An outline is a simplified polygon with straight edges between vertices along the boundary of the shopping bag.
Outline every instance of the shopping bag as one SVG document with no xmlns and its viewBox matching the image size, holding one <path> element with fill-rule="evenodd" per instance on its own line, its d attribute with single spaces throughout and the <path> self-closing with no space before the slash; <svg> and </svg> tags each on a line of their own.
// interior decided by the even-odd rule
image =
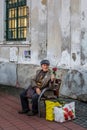
<svg viewBox="0 0 87 130">
<path fill-rule="evenodd" d="M 54 120 L 58 122 L 66 122 L 64 121 L 75 119 L 76 115 L 75 117 L 75 102 L 71 102 L 71 103 L 66 104 L 62 107 L 58 108 L 60 107 L 54 107 Z"/>
<path fill-rule="evenodd" d="M 53 101 L 47 100 L 45 101 L 46 107 L 46 120 L 53 121 L 54 119 L 54 115 L 53 110 L 55 106 L 61 106 L 61 104 L 57 101 Z"/>
</svg>

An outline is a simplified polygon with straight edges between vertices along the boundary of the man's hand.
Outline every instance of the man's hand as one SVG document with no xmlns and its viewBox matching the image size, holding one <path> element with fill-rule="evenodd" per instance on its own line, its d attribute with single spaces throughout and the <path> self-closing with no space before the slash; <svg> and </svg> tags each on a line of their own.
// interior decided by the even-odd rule
<svg viewBox="0 0 87 130">
<path fill-rule="evenodd" d="M 39 96 L 41 92 L 41 91 L 37 86 L 36 91 L 36 92 Z"/>
</svg>

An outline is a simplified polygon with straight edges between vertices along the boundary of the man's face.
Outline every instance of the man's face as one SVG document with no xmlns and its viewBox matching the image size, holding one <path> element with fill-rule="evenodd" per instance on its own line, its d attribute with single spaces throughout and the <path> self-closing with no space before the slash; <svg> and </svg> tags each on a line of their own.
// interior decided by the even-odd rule
<svg viewBox="0 0 87 130">
<path fill-rule="evenodd" d="M 42 64 L 41 66 L 43 71 L 48 71 L 49 67 L 50 66 L 46 64 Z"/>
</svg>

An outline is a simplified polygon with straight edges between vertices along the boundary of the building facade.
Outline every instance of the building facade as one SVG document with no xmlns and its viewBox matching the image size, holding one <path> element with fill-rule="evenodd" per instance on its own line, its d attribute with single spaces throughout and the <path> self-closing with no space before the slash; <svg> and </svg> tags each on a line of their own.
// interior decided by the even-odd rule
<svg viewBox="0 0 87 130">
<path fill-rule="evenodd" d="M 10 85 L 14 86 L 27 87 L 30 78 L 35 72 L 35 70 L 39 68 L 39 62 L 43 59 L 49 59 L 51 63 L 51 67 L 56 66 L 59 68 L 58 71 L 59 76 L 62 75 L 62 80 L 63 82 L 60 91 L 61 94 L 70 96 L 75 98 L 79 95 L 87 93 L 87 83 L 86 79 L 87 75 L 87 33 L 87 0 L 2 0 L 0 4 L 0 12 L 1 16 L 0 23 L 0 84 Z"/>
</svg>

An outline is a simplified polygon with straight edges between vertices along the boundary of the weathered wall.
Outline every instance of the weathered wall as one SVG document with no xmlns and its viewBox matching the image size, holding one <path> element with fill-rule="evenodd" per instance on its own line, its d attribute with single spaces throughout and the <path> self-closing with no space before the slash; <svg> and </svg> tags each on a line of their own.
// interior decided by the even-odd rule
<svg viewBox="0 0 87 130">
<path fill-rule="evenodd" d="M 9 61 L 10 57 L 10 55 L 8 52 L 10 52 L 10 48 L 14 47 L 18 49 L 17 56 L 17 62 L 20 63 L 25 63 L 29 64 L 30 63 L 35 64 L 39 64 L 40 59 L 47 58 L 51 60 L 54 65 L 58 62 L 58 66 L 69 67 L 79 66 L 82 65 L 86 65 L 87 50 L 86 47 L 86 41 L 87 19 L 86 0 L 76 0 L 78 1 L 72 0 L 51 0 L 53 1 L 47 0 L 27 0 L 27 6 L 29 7 L 30 19 L 29 25 L 30 25 L 27 32 L 27 39 L 25 42 L 19 41 L 21 42 L 9 42 L 5 41 L 5 11 L 3 11 L 5 7 L 5 1 L 1 2 L 0 6 L 1 6 L 0 10 L 1 14 L 0 25 L 1 30 L 0 31 L 0 41 L 1 51 L 0 60 L 1 62 L 5 61 Z M 25 61 L 23 54 L 25 50 L 31 50 L 31 59 L 26 59 Z M 3 53 L 2 53 L 5 46 L 7 52 L 8 57 L 5 55 L 3 59 Z"/>
<path fill-rule="evenodd" d="M 11 63 L 1 63 L 0 66 L 0 84 L 2 84 L 14 86 L 16 85 L 17 78 L 16 73 L 17 66 L 15 64 Z"/>
<path fill-rule="evenodd" d="M 31 65 L 33 64 L 29 65 L 24 65 L 20 64 L 22 65 L 18 65 L 17 69 L 18 68 L 17 74 L 18 78 L 18 84 L 16 84 L 16 87 L 28 88 L 27 87 L 29 86 L 30 82 L 30 78 L 32 78 L 35 74 L 37 69 L 41 68 L 40 67 L 36 65 Z M 17 85 L 18 85 L 19 86 L 17 86 Z"/>
<path fill-rule="evenodd" d="M 82 64 L 85 68 L 87 65 L 87 45 L 86 47 L 87 43 L 87 6 L 86 8 L 87 1 L 85 0 L 82 1 L 82 0 L 81 1 L 81 10 L 80 8 L 81 12 L 81 44 L 80 42 L 81 48 L 81 66 Z"/>
<path fill-rule="evenodd" d="M 78 70 L 67 70 L 67 71 L 64 75 L 62 79 L 62 84 L 60 90 L 60 95 L 64 95 L 68 97 L 72 97 L 76 99 L 77 99 L 79 95 L 87 94 L 87 80 L 86 82 L 87 76 L 87 71 L 85 71 L 80 69 Z"/>
<path fill-rule="evenodd" d="M 61 21 L 61 13 L 62 15 L 61 8 L 62 4 L 61 6 L 61 0 L 57 0 L 59 1 L 55 0 L 55 1 L 53 0 L 49 1 L 51 0 L 48 0 L 48 4 L 47 2 L 48 8 L 48 24 L 47 22 L 48 26 L 48 40 L 47 51 L 47 55 L 50 60 L 52 64 L 57 64 L 57 62 L 59 62 L 61 55 L 62 39 L 61 24 L 60 25 Z"/>
<path fill-rule="evenodd" d="M 38 67 L 40 60 L 45 58 L 50 60 L 51 64 L 51 68 L 52 66 L 56 66 L 61 69 L 60 70 L 63 76 L 62 78 L 63 82 L 60 92 L 61 94 L 76 97 L 81 94 L 87 93 L 87 88 L 86 90 L 87 83 L 86 79 L 87 75 L 87 49 L 86 45 L 87 41 L 87 9 L 86 4 L 87 6 L 87 0 L 31 0 L 27 0 L 27 5 L 29 8 L 29 27 L 27 30 L 27 39 L 26 41 L 14 42 L 9 42 L 5 41 L 5 11 L 3 11 L 5 7 L 5 0 L 2 1 L 0 5 L 1 18 L 0 21 L 0 64 L 2 67 L 0 69 L 1 73 L 0 74 L 1 79 L 0 78 L 0 83 L 6 84 L 17 85 L 21 86 L 22 87 L 27 86 L 26 80 L 33 74 Z M 8 62 L 9 68 L 8 70 L 10 71 L 11 66 L 15 65 L 15 67 L 18 70 L 14 73 L 15 69 L 14 69 L 13 74 L 12 76 L 16 81 L 17 82 L 11 81 L 14 83 L 10 83 L 8 78 L 5 77 L 9 77 L 9 73 L 4 73 L 8 66 L 2 66 L 2 62 L 3 63 L 7 65 Z M 29 51 L 31 52 L 30 57 L 26 58 L 25 55 L 25 51 Z M 4 75 L 6 76 L 1 76 L 1 74 Z M 12 64 L 9 63 L 12 62 Z"/>
<path fill-rule="evenodd" d="M 4 22 L 5 16 L 5 6 L 4 1 L 0 1 L 0 16 L 1 14 L 0 19 L 0 44 L 2 44 L 4 40 L 4 35 L 5 37 L 4 32 L 5 26 Z"/>
</svg>

